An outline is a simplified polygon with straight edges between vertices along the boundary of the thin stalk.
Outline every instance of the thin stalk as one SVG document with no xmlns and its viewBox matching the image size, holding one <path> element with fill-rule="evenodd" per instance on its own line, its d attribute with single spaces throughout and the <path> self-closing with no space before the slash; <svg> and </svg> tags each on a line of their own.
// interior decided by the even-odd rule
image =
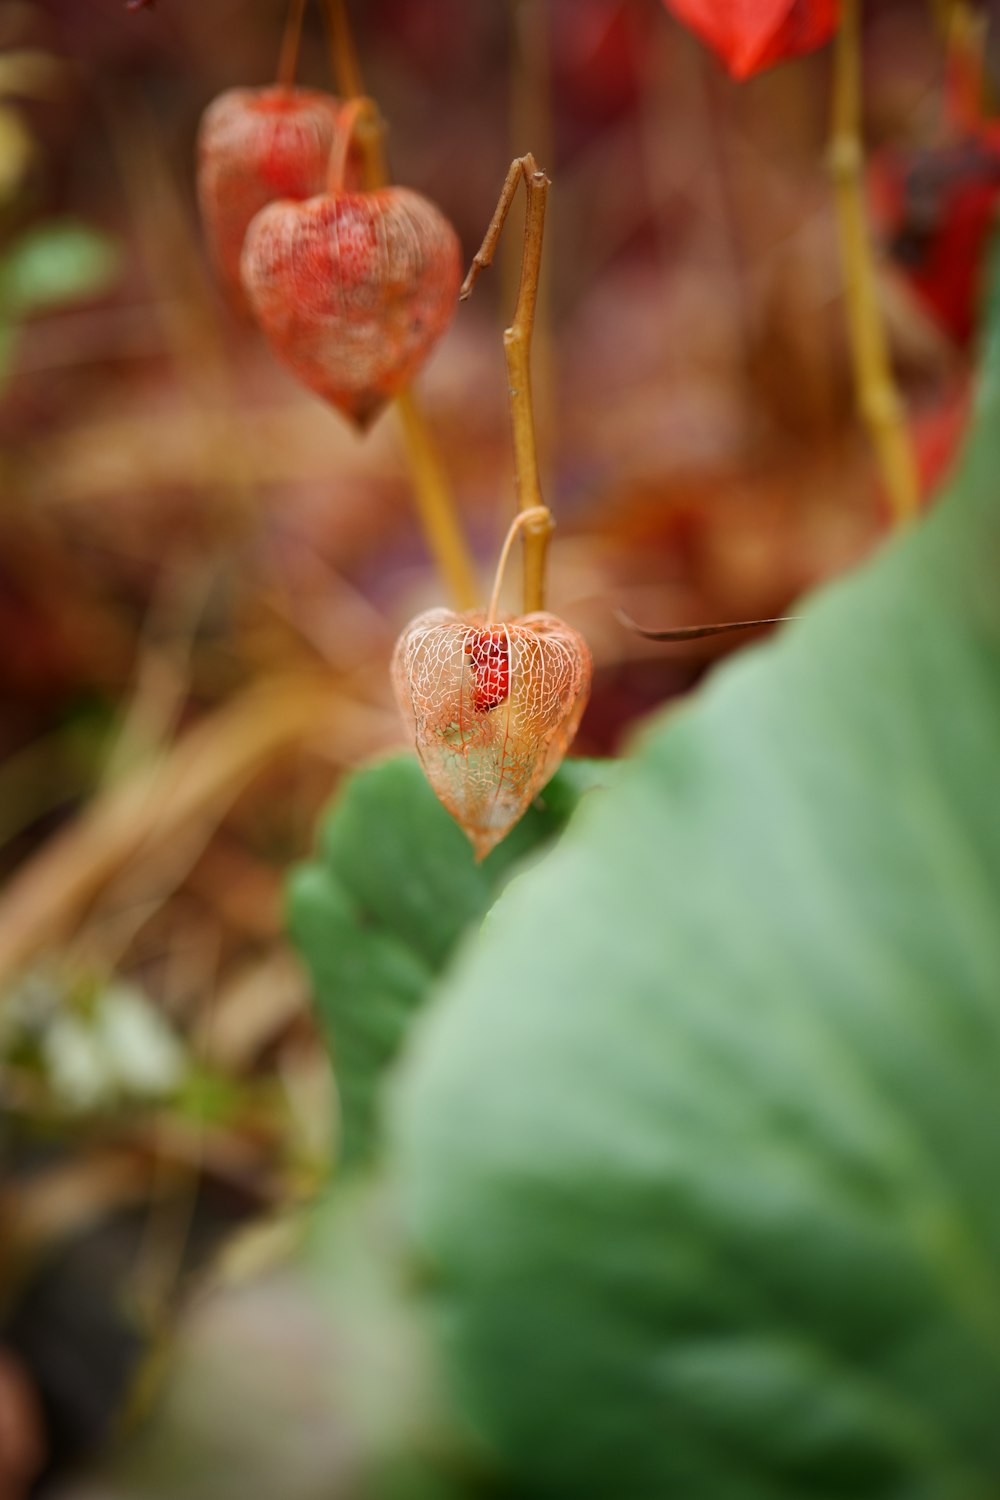
<svg viewBox="0 0 1000 1500">
<path fill-rule="evenodd" d="M 875 270 L 866 220 L 862 177 L 861 110 L 861 62 L 859 0 L 843 0 L 840 26 L 835 39 L 830 160 L 843 270 L 846 308 L 856 389 L 860 411 L 870 433 L 895 525 L 905 525 L 917 513 L 919 496 L 917 472 L 902 405 L 891 369 L 885 332 L 878 305 Z"/>
<path fill-rule="evenodd" d="M 437 568 L 459 609 L 465 611 L 473 608 L 479 595 L 474 569 L 453 507 L 447 478 L 425 417 L 416 402 L 411 388 L 396 397 L 395 405 L 405 440 L 417 511 L 424 536 Z"/>
<path fill-rule="evenodd" d="M 409 469 L 422 531 L 437 570 L 460 610 L 473 608 L 478 594 L 475 566 L 458 517 L 448 477 L 424 415 L 410 387 L 396 398 L 395 405 L 405 444 Z M 331 65 L 338 94 L 348 101 L 367 97 L 353 39 L 346 0 L 323 0 L 330 41 Z M 385 127 L 374 106 L 354 123 L 353 135 L 361 149 L 364 183 L 369 192 L 385 186 L 389 180 L 384 144 Z"/>
<path fill-rule="evenodd" d="M 547 162 L 554 160 L 554 139 L 552 101 L 551 34 L 553 19 L 550 6 L 535 0 L 507 0 L 510 59 L 509 122 L 510 157 L 517 157 L 530 148 L 535 157 Z M 550 215 L 548 227 L 549 258 L 541 269 L 532 340 L 533 398 L 541 429 L 537 434 L 539 469 L 544 488 L 550 490 L 553 470 L 558 409 L 553 394 L 557 381 L 556 348 L 552 333 L 552 238 L 555 226 Z M 506 305 L 515 301 L 520 269 L 517 244 L 512 244 L 509 262 L 504 256 L 502 283 Z"/>
<path fill-rule="evenodd" d="M 519 533 L 525 526 L 534 522 L 541 522 L 551 525 L 551 514 L 544 505 L 535 509 L 521 510 L 515 517 L 510 526 L 502 548 L 495 575 L 486 617 L 487 626 L 498 622 L 499 604 L 506 568 L 512 547 Z"/>
<path fill-rule="evenodd" d="M 351 30 L 346 0 L 323 0 L 330 46 L 330 59 L 337 92 L 341 98 L 349 103 L 365 97 L 364 85 Z M 355 125 L 354 136 L 361 153 L 364 183 L 368 190 L 377 190 L 390 182 L 385 150 L 385 124 L 375 106 Z"/>
<path fill-rule="evenodd" d="M 290 88 L 294 86 L 298 62 L 306 0 L 291 0 L 283 33 L 276 74 L 276 81 L 281 87 Z"/>
<path fill-rule="evenodd" d="M 545 212 L 549 181 L 530 153 L 510 165 L 494 215 L 461 290 L 460 301 L 468 297 L 481 270 L 492 262 L 495 248 L 520 181 L 524 183 L 527 197 L 520 281 L 514 317 L 503 335 L 508 377 L 508 393 L 514 454 L 516 495 L 519 513 L 532 512 L 523 525 L 523 609 L 526 614 L 544 609 L 545 571 L 548 543 L 554 525 L 541 495 L 531 387 L 530 358 L 542 252 Z"/>
<path fill-rule="evenodd" d="M 329 40 L 331 68 L 338 93 L 346 100 L 363 95 L 365 91 L 349 18 L 346 0 L 323 0 Z"/>
<path fill-rule="evenodd" d="M 350 152 L 356 141 L 360 141 L 363 132 L 374 127 L 376 132 L 381 132 L 382 124 L 377 106 L 373 100 L 365 96 L 355 96 L 345 105 L 338 122 L 338 134 L 328 162 L 327 175 L 327 192 L 334 193 L 343 190 Z M 366 181 L 370 174 L 366 171 Z"/>
</svg>

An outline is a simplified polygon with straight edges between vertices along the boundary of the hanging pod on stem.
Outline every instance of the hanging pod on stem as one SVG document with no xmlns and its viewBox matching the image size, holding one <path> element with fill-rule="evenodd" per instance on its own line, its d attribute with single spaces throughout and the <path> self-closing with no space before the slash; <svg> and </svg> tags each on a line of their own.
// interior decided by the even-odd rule
<svg viewBox="0 0 1000 1500">
<path fill-rule="evenodd" d="M 247 234 L 240 263 L 243 286 L 255 316 L 280 361 L 307 386 L 332 404 L 364 431 L 388 401 L 408 385 L 452 320 L 461 278 L 461 247 L 453 227 L 437 207 L 419 192 L 396 186 L 364 191 L 352 189 L 346 177 L 352 138 L 360 123 L 378 116 L 372 100 L 356 99 L 345 107 L 329 166 L 326 191 L 304 201 L 273 201 L 256 215 Z"/>
<path fill-rule="evenodd" d="M 201 216 L 209 249 L 225 289 L 238 309 L 249 314 L 249 305 L 240 276 L 240 260 L 248 226 L 257 213 L 275 199 L 304 200 L 324 192 L 330 156 L 337 140 L 344 104 L 334 96 L 320 91 L 277 84 L 262 88 L 233 88 L 216 97 L 204 112 L 198 131 L 197 191 Z M 357 165 L 351 162 L 348 181 L 357 182 Z"/>
<path fill-rule="evenodd" d="M 530 155 L 512 162 L 495 215 L 461 293 L 467 297 L 481 268 L 489 264 L 513 196 L 523 182 L 528 196 L 520 286 L 514 318 L 504 337 L 519 509 L 502 548 L 490 603 L 483 614 L 460 614 L 439 608 L 420 615 L 403 630 L 393 657 L 393 683 L 400 709 L 434 792 L 471 839 L 477 858 L 482 860 L 516 823 L 559 766 L 575 736 L 589 696 L 592 672 L 590 650 L 580 632 L 544 608 L 545 557 L 553 519 L 540 494 L 530 380 L 530 347 L 538 285 L 547 180 Z M 498 604 L 505 568 L 513 545 L 520 535 L 524 549 L 524 603 L 521 615 L 503 618 Z"/>
<path fill-rule="evenodd" d="M 304 200 L 325 191 L 330 156 L 338 139 L 345 103 L 328 92 L 297 87 L 295 81 L 305 0 L 292 0 L 279 54 L 276 83 L 261 87 L 239 87 L 226 90 L 209 104 L 200 121 L 197 142 L 197 193 L 206 240 L 221 281 L 236 309 L 249 315 L 249 307 L 240 277 L 240 259 L 248 226 L 256 214 L 274 199 Z M 347 166 L 347 185 L 361 185 L 362 161 L 354 153 Z"/>
<path fill-rule="evenodd" d="M 399 706 L 433 791 L 471 839 L 477 858 L 482 860 L 516 823 L 559 766 L 574 738 L 589 695 L 591 671 L 590 652 L 581 634 L 554 615 L 542 611 L 503 621 L 438 609 L 420 615 L 407 626 L 397 644 L 393 665 L 393 682 Z"/>
</svg>

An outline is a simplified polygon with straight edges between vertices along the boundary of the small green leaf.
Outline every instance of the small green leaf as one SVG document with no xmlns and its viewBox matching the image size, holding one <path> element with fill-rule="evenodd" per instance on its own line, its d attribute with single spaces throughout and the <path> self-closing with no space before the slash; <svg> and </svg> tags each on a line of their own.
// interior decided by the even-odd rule
<svg viewBox="0 0 1000 1500">
<path fill-rule="evenodd" d="M 121 271 L 121 254 L 118 243 L 109 236 L 73 219 L 43 224 L 23 235 L 0 261 L 0 303 L 8 317 L 23 317 L 47 311 L 62 304 L 100 297 L 113 287 Z"/>
<path fill-rule="evenodd" d="M 568 761 L 518 826 L 482 864 L 476 864 L 467 838 L 438 802 L 415 758 L 405 755 L 356 774 L 345 783 L 325 822 L 319 860 L 296 871 L 290 885 L 291 932 L 310 970 L 319 1012 L 333 1055 L 341 1106 L 342 1166 L 347 1169 L 368 1159 L 376 1145 L 378 1100 L 383 1073 L 397 1053 L 411 1022 L 464 933 L 481 921 L 512 868 L 558 833 L 584 792 L 610 776 L 609 768 L 600 762 Z"/>
</svg>

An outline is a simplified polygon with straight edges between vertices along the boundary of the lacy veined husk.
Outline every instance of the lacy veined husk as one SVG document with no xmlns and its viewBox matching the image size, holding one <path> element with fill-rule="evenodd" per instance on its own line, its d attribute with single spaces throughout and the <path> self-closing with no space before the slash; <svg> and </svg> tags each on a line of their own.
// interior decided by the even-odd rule
<svg viewBox="0 0 1000 1500">
<path fill-rule="evenodd" d="M 417 752 L 436 795 L 468 835 L 480 860 L 503 838 L 558 767 L 576 733 L 591 687 L 591 656 L 583 636 L 553 614 L 538 613 L 487 625 L 484 618 L 437 609 L 417 617 L 401 634 L 393 661 L 393 682 L 398 702 L 414 737 Z M 484 649 L 500 637 L 501 653 Z"/>
</svg>

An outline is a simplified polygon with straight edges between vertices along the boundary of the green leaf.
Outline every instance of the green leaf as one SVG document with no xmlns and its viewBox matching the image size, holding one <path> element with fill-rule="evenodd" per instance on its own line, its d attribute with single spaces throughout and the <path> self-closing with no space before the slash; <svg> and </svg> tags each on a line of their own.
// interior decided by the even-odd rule
<svg viewBox="0 0 1000 1500">
<path fill-rule="evenodd" d="M 295 871 L 290 886 L 291 933 L 310 970 L 320 1017 L 333 1052 L 341 1109 L 341 1167 L 346 1170 L 368 1160 L 376 1146 L 378 1102 L 383 1073 L 396 1055 L 409 1026 L 463 934 L 482 919 L 513 867 L 558 833 L 583 793 L 611 774 L 601 762 L 567 761 L 526 817 L 482 864 L 476 865 L 468 839 L 437 801 L 414 757 L 405 755 L 354 775 L 345 784 L 326 819 L 318 861 Z"/>
<path fill-rule="evenodd" d="M 23 317 L 47 311 L 64 303 L 97 298 L 113 287 L 121 271 L 121 254 L 117 242 L 105 234 L 73 219 L 43 224 L 23 235 L 0 261 L 0 303 L 8 316 Z"/>
<path fill-rule="evenodd" d="M 974 438 L 952 492 L 923 524 L 809 606 L 801 622 L 718 673 L 689 710 L 654 721 L 607 793 L 583 807 L 543 866 L 511 885 L 428 1017 L 390 1101 L 387 1154 L 458 1412 L 489 1443 L 509 1494 L 699 1500 L 987 1500 L 1000 1473 L 1000 342 L 998 305 Z"/>
</svg>

